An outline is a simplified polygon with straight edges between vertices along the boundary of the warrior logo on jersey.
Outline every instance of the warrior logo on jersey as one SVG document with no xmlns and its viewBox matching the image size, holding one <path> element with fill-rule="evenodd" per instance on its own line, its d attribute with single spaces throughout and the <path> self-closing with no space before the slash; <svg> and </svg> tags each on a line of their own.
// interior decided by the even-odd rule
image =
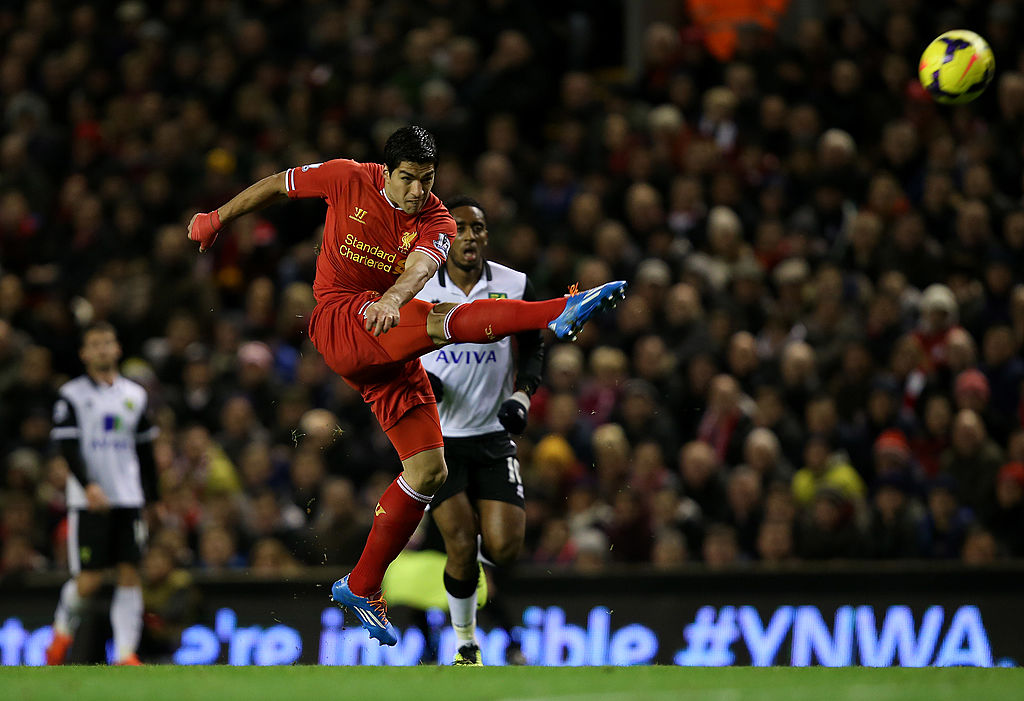
<svg viewBox="0 0 1024 701">
<path fill-rule="evenodd" d="M 316 169 L 320 167 L 323 163 L 313 163 L 315 164 L 310 164 L 302 166 L 301 169 L 302 172 L 307 172 L 311 169 Z"/>
<path fill-rule="evenodd" d="M 418 236 L 416 231 L 411 232 L 407 231 L 402 233 L 401 243 L 399 247 L 402 252 L 408 252 L 412 245 L 413 240 Z"/>
</svg>

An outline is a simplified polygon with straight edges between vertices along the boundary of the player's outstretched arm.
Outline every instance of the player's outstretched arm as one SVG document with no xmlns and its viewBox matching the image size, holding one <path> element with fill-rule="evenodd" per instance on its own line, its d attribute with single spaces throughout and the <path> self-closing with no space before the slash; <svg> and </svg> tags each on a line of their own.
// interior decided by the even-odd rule
<svg viewBox="0 0 1024 701">
<path fill-rule="evenodd" d="M 188 238 L 200 244 L 200 252 L 204 252 L 212 246 L 222 228 L 231 221 L 239 217 L 262 208 L 287 197 L 286 180 L 286 172 L 280 172 L 262 179 L 245 189 L 219 208 L 211 212 L 194 214 L 188 225 Z"/>
<path fill-rule="evenodd" d="M 434 258 L 422 252 L 412 251 L 406 260 L 406 266 L 404 271 L 390 288 L 386 290 L 378 301 L 368 306 L 364 313 L 366 330 L 377 336 L 398 325 L 400 316 L 399 310 L 419 293 L 429 279 L 437 272 L 438 264 Z"/>
</svg>

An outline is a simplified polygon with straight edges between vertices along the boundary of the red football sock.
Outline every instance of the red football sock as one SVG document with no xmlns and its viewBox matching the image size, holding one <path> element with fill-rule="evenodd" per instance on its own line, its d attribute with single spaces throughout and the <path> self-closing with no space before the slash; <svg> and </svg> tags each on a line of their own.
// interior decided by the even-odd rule
<svg viewBox="0 0 1024 701">
<path fill-rule="evenodd" d="M 519 300 L 497 299 L 478 300 L 460 305 L 449 314 L 445 322 L 445 336 L 454 342 L 486 343 L 522 331 L 543 329 L 564 310 L 568 298 L 558 298 L 544 301 L 532 302 Z"/>
<path fill-rule="evenodd" d="M 430 496 L 420 494 L 409 487 L 403 476 L 399 475 L 385 491 L 378 502 L 372 528 L 359 560 L 349 576 L 348 582 L 351 591 L 360 596 L 372 596 L 379 592 L 386 569 L 402 550 L 421 520 L 425 507 L 430 502 Z"/>
</svg>

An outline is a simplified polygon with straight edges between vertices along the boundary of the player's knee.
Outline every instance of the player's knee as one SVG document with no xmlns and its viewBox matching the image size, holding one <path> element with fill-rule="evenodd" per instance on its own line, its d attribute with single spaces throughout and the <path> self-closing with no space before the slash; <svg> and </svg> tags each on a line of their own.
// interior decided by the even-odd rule
<svg viewBox="0 0 1024 701">
<path fill-rule="evenodd" d="M 443 460 L 424 467 L 421 471 L 421 480 L 423 491 L 428 494 L 434 494 L 443 485 L 447 478 L 448 470 Z"/>
<path fill-rule="evenodd" d="M 445 540 L 446 552 L 450 559 L 460 564 L 472 564 L 474 567 L 477 559 L 477 540 L 475 535 L 472 531 L 468 530 L 460 530 L 447 536 Z"/>
<path fill-rule="evenodd" d="M 450 342 L 445 331 L 444 322 L 449 312 L 457 306 L 455 303 L 440 303 L 433 306 L 427 317 L 427 330 L 428 334 L 437 346 L 443 346 Z"/>
<path fill-rule="evenodd" d="M 512 565 L 518 559 L 522 544 L 522 538 L 504 536 L 488 540 L 485 538 L 485 556 L 496 565 L 501 567 Z"/>
</svg>

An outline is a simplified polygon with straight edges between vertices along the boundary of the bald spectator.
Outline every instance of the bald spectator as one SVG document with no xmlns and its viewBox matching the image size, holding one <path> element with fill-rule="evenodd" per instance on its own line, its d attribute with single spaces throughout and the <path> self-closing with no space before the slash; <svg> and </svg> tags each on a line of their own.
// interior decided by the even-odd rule
<svg viewBox="0 0 1024 701">
<path fill-rule="evenodd" d="M 725 477 L 720 463 L 713 448 L 703 441 L 692 441 L 683 446 L 679 455 L 679 469 L 682 480 L 681 485 L 683 494 L 694 502 L 700 507 L 704 521 L 708 523 L 723 520 L 727 514 L 727 506 L 725 488 Z"/>
<path fill-rule="evenodd" d="M 787 409 L 797 416 L 803 416 L 806 405 L 812 395 L 816 392 L 818 385 L 816 362 L 816 356 L 814 350 L 809 344 L 802 342 L 795 342 L 786 346 L 783 350 L 780 362 L 780 377 L 784 400 Z"/>
<path fill-rule="evenodd" d="M 749 331 L 738 331 L 730 337 L 727 353 L 727 364 L 729 372 L 739 383 L 742 391 L 748 395 L 753 395 L 756 387 L 763 383 L 765 379 L 760 369 L 761 364 L 757 352 L 756 338 Z"/>
<path fill-rule="evenodd" d="M 763 427 L 756 427 L 748 434 L 744 442 L 744 466 L 753 470 L 760 480 L 762 487 L 766 487 L 773 483 L 780 483 L 787 484 L 791 481 L 793 473 L 793 467 L 782 454 L 781 443 L 771 430 Z"/>
</svg>

